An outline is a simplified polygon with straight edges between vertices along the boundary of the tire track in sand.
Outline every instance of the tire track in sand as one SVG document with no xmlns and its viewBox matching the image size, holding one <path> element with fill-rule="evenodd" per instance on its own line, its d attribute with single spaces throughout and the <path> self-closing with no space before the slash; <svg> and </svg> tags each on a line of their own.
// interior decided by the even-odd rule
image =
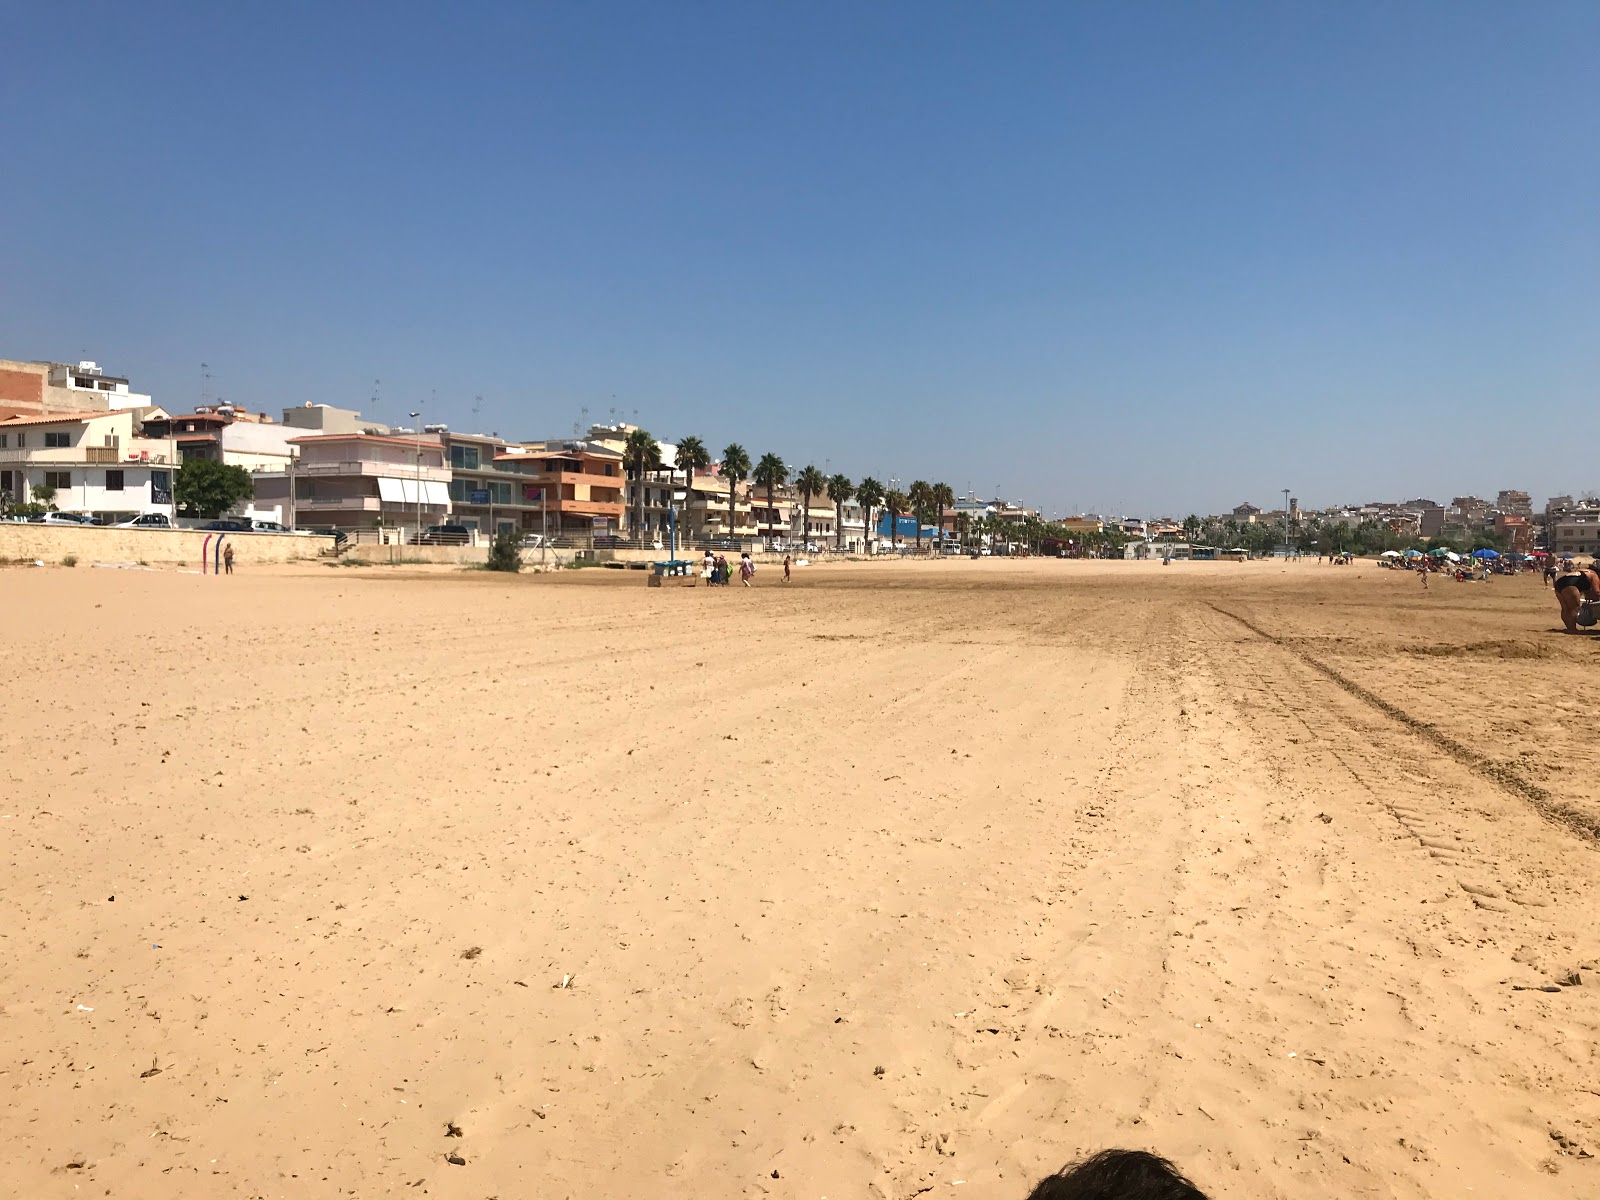
<svg viewBox="0 0 1600 1200">
<path fill-rule="evenodd" d="M 1359 684 L 1289 641 L 1210 601 L 1206 601 L 1209 608 L 1241 625 L 1252 633 L 1296 658 L 1327 678 L 1343 691 L 1390 718 L 1476 774 L 1505 791 L 1529 802 L 1542 816 L 1590 840 L 1600 841 L 1600 822 L 1588 813 L 1562 802 L 1546 790 L 1479 754 L 1429 723 L 1412 716 L 1396 705 Z"/>
</svg>

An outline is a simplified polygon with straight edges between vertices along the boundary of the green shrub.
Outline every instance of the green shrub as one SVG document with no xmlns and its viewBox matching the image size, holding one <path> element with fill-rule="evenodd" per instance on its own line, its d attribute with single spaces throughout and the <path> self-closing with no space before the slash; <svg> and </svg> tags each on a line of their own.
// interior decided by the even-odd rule
<svg viewBox="0 0 1600 1200">
<path fill-rule="evenodd" d="M 502 531 L 495 536 L 490 547 L 486 566 L 488 570 L 517 573 L 521 570 L 523 563 L 517 539 L 513 533 Z"/>
<path fill-rule="evenodd" d="M 78 561 L 77 556 L 69 554 L 61 560 L 64 567 L 72 568 L 76 567 Z"/>
</svg>

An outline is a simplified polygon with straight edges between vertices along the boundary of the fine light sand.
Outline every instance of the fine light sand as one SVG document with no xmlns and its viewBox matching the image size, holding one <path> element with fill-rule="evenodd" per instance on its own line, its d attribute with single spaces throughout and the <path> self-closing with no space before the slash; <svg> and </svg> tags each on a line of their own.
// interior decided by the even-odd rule
<svg viewBox="0 0 1600 1200">
<path fill-rule="evenodd" d="M 1600 639 L 1557 637 L 1554 601 L 1531 579 L 1465 586 L 1357 566 L 959 562 L 805 568 L 787 589 L 765 568 L 754 590 L 647 590 L 641 574 L 592 571 L 545 577 L 311 567 L 215 578 L 81 568 L 0 571 L 10 625 L 0 704 L 0 1195 L 35 1197 L 949 1197 L 1016 1200 L 1062 1161 L 1106 1145 L 1151 1148 L 1177 1159 L 1214 1197 L 1594 1198 L 1599 1189 L 1600 1095 L 1600 796 L 1593 703 Z"/>
</svg>

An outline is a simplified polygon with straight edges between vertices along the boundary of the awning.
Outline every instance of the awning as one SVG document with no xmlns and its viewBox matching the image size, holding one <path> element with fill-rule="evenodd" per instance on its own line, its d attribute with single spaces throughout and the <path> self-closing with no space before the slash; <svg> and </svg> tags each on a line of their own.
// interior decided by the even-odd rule
<svg viewBox="0 0 1600 1200">
<path fill-rule="evenodd" d="M 428 505 L 447 506 L 449 502 L 448 486 L 442 482 L 399 478 L 378 477 L 380 501 L 417 505 L 419 484 L 421 488 L 421 503 Z"/>
</svg>

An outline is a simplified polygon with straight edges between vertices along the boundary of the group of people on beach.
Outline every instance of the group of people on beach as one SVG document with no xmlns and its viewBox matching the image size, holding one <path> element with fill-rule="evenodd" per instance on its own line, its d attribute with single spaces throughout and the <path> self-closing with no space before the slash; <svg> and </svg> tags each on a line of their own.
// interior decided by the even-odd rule
<svg viewBox="0 0 1600 1200">
<path fill-rule="evenodd" d="M 709 586 L 730 586 L 732 569 L 725 555 L 714 553 L 707 548 L 703 561 L 703 576 Z M 744 552 L 737 569 L 743 586 L 750 587 L 756 569 L 749 553 Z"/>
</svg>

